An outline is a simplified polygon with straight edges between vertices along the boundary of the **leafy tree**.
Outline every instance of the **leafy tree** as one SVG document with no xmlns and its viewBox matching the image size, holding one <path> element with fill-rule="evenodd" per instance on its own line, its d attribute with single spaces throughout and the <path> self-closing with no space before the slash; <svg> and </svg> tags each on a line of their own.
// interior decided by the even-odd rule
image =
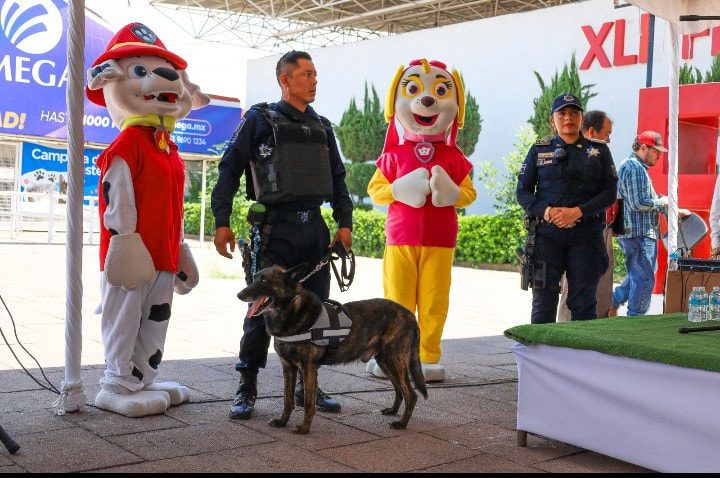
<svg viewBox="0 0 720 478">
<path fill-rule="evenodd" d="M 358 109 L 355 98 L 351 99 L 349 107 L 343 114 L 339 124 L 334 127 L 342 153 L 351 163 L 359 163 L 377 160 L 382 150 L 386 128 L 382 106 L 374 86 L 371 87 L 372 97 L 370 97 L 366 82 L 362 109 Z"/>
<path fill-rule="evenodd" d="M 554 134 L 550 121 L 552 105 L 554 98 L 563 93 L 569 93 L 578 97 L 585 110 L 589 99 L 598 94 L 590 91 L 595 84 L 583 85 L 580 80 L 578 69 L 574 53 L 569 64 L 565 65 L 561 73 L 556 72 L 551 78 L 549 83 L 546 83 L 537 71 L 533 71 L 540 85 L 541 95 L 533 100 L 534 114 L 528 121 L 532 126 L 534 131 L 538 137 L 548 137 Z"/>
<path fill-rule="evenodd" d="M 494 199 L 494 206 L 498 214 L 513 218 L 522 219 L 524 213 L 516 198 L 516 188 L 519 171 L 529 149 L 537 141 L 537 136 L 531 128 L 524 127 L 519 130 L 516 136 L 512 151 L 502 158 L 505 171 L 501 175 L 495 165 L 486 161 L 481 162 L 478 174 L 479 180 L 490 192 Z"/>
<path fill-rule="evenodd" d="M 720 82 L 720 55 L 716 55 L 713 59 L 713 61 L 708 71 L 706 71 L 704 77 L 698 68 L 686 63 L 679 69 L 679 84 L 693 84 L 715 82 Z"/>
<path fill-rule="evenodd" d="M 699 69 L 690 65 L 689 63 L 685 63 L 679 70 L 679 84 L 688 84 L 703 83 L 702 75 Z"/>
<path fill-rule="evenodd" d="M 367 190 L 368 185 L 374 174 L 376 168 L 374 162 L 364 162 L 362 163 L 346 163 L 346 184 L 351 195 L 357 196 L 357 201 L 355 201 L 355 206 L 359 206 L 363 204 L 366 197 L 368 197 Z M 369 204 L 367 208 L 372 208 Z"/>
<path fill-rule="evenodd" d="M 709 70 L 706 72 L 704 82 L 720 82 L 720 55 L 716 55 L 714 58 Z"/>
<path fill-rule="evenodd" d="M 466 91 L 465 116 L 464 128 L 458 132 L 457 143 L 466 156 L 470 156 L 474 151 L 478 141 L 482 126 L 482 119 L 479 110 L 479 106 L 474 96 L 468 91 Z"/>
</svg>

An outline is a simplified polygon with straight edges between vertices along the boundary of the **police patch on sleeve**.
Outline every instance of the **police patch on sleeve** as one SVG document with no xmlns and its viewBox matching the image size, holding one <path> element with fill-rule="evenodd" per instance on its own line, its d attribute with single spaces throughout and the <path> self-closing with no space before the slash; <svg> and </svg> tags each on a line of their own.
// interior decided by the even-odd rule
<svg viewBox="0 0 720 478">
<path fill-rule="evenodd" d="M 524 174 L 527 164 L 528 163 L 523 162 L 520 167 L 519 172 L 519 174 L 520 176 Z"/>
</svg>

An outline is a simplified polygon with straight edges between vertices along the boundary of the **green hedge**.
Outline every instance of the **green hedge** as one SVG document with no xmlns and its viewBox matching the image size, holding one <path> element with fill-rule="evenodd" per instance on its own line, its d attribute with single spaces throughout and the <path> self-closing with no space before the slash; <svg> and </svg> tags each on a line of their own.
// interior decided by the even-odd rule
<svg viewBox="0 0 720 478">
<path fill-rule="evenodd" d="M 523 242 L 524 230 L 520 221 L 497 215 L 471 215 L 459 217 L 459 228 L 458 243 L 455 256 L 456 262 L 473 265 L 485 263 L 500 264 L 516 264 L 515 249 Z M 382 258 L 385 243 L 385 213 L 375 210 L 366 211 L 357 209 L 353 213 L 353 251 L 360 256 Z M 237 238 L 247 238 L 249 233 L 245 217 L 249 203 L 238 199 L 234 205 L 231 220 L 231 225 Z M 199 235 L 200 203 L 185 203 L 185 234 Z M 205 234 L 212 237 L 214 230 L 214 221 L 208 200 L 205 221 Z M 322 214 L 331 231 L 331 235 L 335 235 L 336 225 L 332 217 L 332 209 L 322 207 Z"/>
<path fill-rule="evenodd" d="M 522 246 L 526 234 L 521 221 L 516 218 L 500 215 L 470 215 L 459 217 L 459 229 L 455 259 L 456 263 L 473 266 L 484 264 L 517 264 L 515 249 Z M 353 250 L 358 256 L 382 258 L 385 243 L 385 213 L 375 210 L 368 211 L 355 209 L 353 213 Z M 231 218 L 231 225 L 237 238 L 248 238 L 249 230 L 245 217 L 250 202 L 236 197 Z M 200 203 L 185 203 L 185 234 L 199 235 Z M 615 262 L 614 277 L 616 282 L 621 281 L 626 275 L 624 254 L 615 240 L 614 249 Z M 214 221 L 208 198 L 205 222 L 205 234 L 212 237 L 214 230 Z M 331 231 L 331 235 L 335 235 L 336 225 L 330 208 L 321 208 L 322 214 Z"/>
</svg>

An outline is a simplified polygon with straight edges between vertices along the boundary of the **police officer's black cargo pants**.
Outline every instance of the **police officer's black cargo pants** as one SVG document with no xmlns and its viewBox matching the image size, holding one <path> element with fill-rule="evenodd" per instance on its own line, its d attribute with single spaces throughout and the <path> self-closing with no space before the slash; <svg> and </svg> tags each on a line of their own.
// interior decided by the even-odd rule
<svg viewBox="0 0 720 478">
<path fill-rule="evenodd" d="M 288 268 L 304 263 L 308 263 L 308 274 L 327 254 L 330 241 L 329 230 L 318 210 L 308 222 L 292 221 L 285 221 L 273 223 L 268 243 L 259 254 L 257 266 L 257 270 L 276 265 Z M 239 362 L 236 366 L 237 371 L 254 371 L 265 367 L 270 340 L 265 328 L 264 320 L 260 317 L 253 317 L 244 321 L 243 328 L 244 333 L 240 343 Z M 326 266 L 303 282 L 303 286 L 317 295 L 322 300 L 329 299 L 330 281 L 329 266 Z"/>
<path fill-rule="evenodd" d="M 559 285 L 562 274 L 566 272 L 568 284 L 568 295 L 567 304 L 572 316 L 571 320 L 588 320 L 597 318 L 596 309 L 596 292 L 599 279 L 609 264 L 602 234 L 603 225 L 600 219 L 581 222 L 570 229 L 563 229 L 547 224 L 538 226 L 535 251 L 535 259 L 546 263 L 546 287 L 542 289 L 533 289 L 531 324 L 555 322 L 560 289 Z"/>
</svg>

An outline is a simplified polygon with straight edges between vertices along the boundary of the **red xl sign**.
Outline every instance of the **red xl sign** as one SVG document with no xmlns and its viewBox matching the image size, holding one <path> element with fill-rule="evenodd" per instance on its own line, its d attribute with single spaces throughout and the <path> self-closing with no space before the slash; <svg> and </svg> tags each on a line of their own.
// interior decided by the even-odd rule
<svg viewBox="0 0 720 478">
<path fill-rule="evenodd" d="M 640 63 L 647 63 L 649 43 L 649 14 L 645 13 L 641 17 L 639 48 L 638 55 L 625 53 L 626 19 L 619 19 L 614 22 L 605 22 L 596 34 L 591 25 L 585 25 L 581 27 L 589 43 L 589 49 L 579 68 L 581 70 L 588 70 L 596 58 L 602 68 L 609 68 L 613 66 L 622 66 Z M 710 28 L 696 34 L 683 35 L 682 54 L 683 59 L 693 59 L 694 39 L 711 35 L 711 55 L 714 56 L 720 53 L 720 27 L 714 27 L 711 33 Z M 604 43 L 613 27 L 615 27 L 613 54 L 613 62 L 611 63 L 603 47 Z"/>
</svg>

